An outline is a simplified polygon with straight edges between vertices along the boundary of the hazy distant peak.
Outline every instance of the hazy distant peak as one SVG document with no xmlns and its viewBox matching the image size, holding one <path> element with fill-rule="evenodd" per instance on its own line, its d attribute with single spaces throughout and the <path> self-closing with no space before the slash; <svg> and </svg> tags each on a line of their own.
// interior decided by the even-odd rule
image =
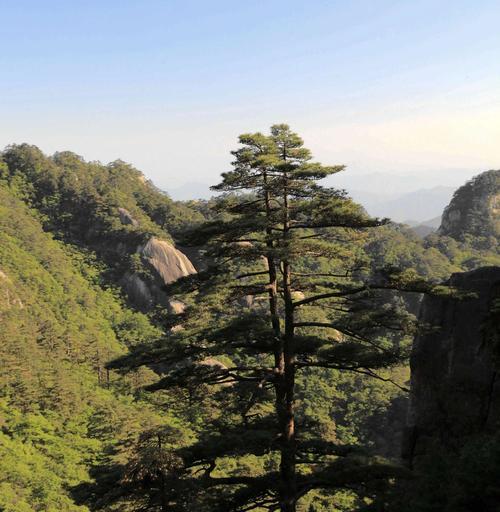
<svg viewBox="0 0 500 512">
<path fill-rule="evenodd" d="M 204 199 L 208 199 L 215 194 L 210 189 L 210 185 L 206 183 L 194 182 L 189 182 L 178 187 L 170 188 L 168 189 L 168 193 L 171 198 L 175 200 L 185 200 Z"/>
</svg>

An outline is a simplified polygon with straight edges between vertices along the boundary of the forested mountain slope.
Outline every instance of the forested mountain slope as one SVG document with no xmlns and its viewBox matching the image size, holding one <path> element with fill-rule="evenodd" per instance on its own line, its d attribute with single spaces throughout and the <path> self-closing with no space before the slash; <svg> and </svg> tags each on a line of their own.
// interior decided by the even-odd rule
<svg viewBox="0 0 500 512">
<path fill-rule="evenodd" d="M 478 247 L 492 249 L 497 249 L 500 235 L 500 170 L 491 170 L 478 175 L 464 185 L 457 189 L 450 203 L 445 209 L 439 231 L 441 235 L 450 236 L 458 240 L 466 240 Z"/>
<path fill-rule="evenodd" d="M 120 160 L 107 165 L 86 161 L 69 151 L 48 157 L 32 145 L 7 147 L 0 159 L 0 474 L 0 509 L 6 512 L 96 510 L 135 510 L 139 505 L 156 511 L 158 489 L 136 485 L 134 478 L 146 483 L 158 461 L 150 440 L 169 432 L 170 443 L 176 447 L 196 441 L 201 424 L 218 420 L 221 413 L 216 391 L 196 390 L 204 399 L 203 408 L 192 408 L 192 390 L 152 395 L 142 389 L 157 378 L 150 366 L 124 375 L 106 369 L 106 364 L 138 345 L 150 344 L 168 335 L 169 318 L 184 307 L 165 293 L 165 285 L 203 268 L 203 250 L 183 253 L 174 243 L 186 227 L 201 223 L 217 200 L 178 203 L 154 187 L 141 173 Z M 360 443 L 377 453 L 395 457 L 404 414 L 405 394 L 389 383 L 327 369 L 310 372 L 298 385 L 300 401 L 310 422 L 325 440 L 343 443 Z M 352 249 L 364 263 L 368 273 L 383 267 L 398 267 L 436 282 L 446 279 L 452 272 L 499 261 L 497 251 L 471 246 L 468 241 L 434 234 L 422 241 L 404 226 L 389 224 L 360 239 Z M 347 492 L 325 499 L 312 497 L 305 503 L 311 511 L 349 510 L 354 498 Z M 227 474 L 242 469 L 252 475 L 262 469 L 252 457 L 227 462 Z M 408 368 L 398 366 L 391 375 L 403 386 L 408 377 Z M 402 306 L 415 313 L 419 301 L 399 297 Z"/>
<path fill-rule="evenodd" d="M 4 183 L 0 188 L 0 458 L 0 509 L 7 512 L 88 510 L 85 506 L 76 506 L 69 492 L 70 487 L 89 479 L 88 471 L 111 447 L 135 438 L 138 433 L 154 424 L 169 423 L 168 414 L 160 417 L 149 403 L 136 399 L 135 388 L 148 381 L 148 369 L 126 379 L 103 369 L 106 361 L 126 351 L 128 346 L 158 337 L 161 333 L 144 314 L 129 310 L 114 289 L 99 286 L 101 267 L 92 255 L 55 240 L 52 235 L 43 231 L 39 213 L 29 209 Z"/>
<path fill-rule="evenodd" d="M 28 205 L 37 210 L 44 230 L 50 232 L 58 239 L 96 253 L 99 260 L 106 268 L 102 278 L 110 284 L 119 284 L 125 291 L 130 302 L 142 309 L 150 309 L 156 304 L 168 305 L 168 299 L 161 291 L 162 286 L 170 281 L 195 270 L 188 260 L 172 246 L 172 235 L 183 226 L 202 218 L 198 212 L 179 203 L 175 203 L 146 180 L 140 172 L 120 160 L 105 166 L 95 162 L 85 162 L 78 156 L 69 152 L 56 153 L 53 157 L 46 157 L 37 147 L 26 145 L 8 147 L 3 154 L 3 164 L 0 174 L 13 192 Z"/>
</svg>

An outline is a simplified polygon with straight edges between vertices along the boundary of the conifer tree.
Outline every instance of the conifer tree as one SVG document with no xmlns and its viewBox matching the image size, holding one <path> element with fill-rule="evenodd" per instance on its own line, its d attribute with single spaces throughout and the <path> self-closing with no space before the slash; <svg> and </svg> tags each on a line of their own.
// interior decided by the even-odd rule
<svg viewBox="0 0 500 512">
<path fill-rule="evenodd" d="M 160 390 L 174 385 L 199 390 L 208 385 L 214 386 L 223 413 L 209 422 L 197 443 L 177 452 L 184 465 L 172 472 L 171 486 L 179 497 L 184 489 L 200 510 L 276 510 L 294 512 L 300 499 L 315 489 L 329 493 L 347 487 L 374 497 L 375 487 L 401 471 L 388 462 L 376 462 L 360 453 L 358 449 L 321 438 L 297 410 L 296 381 L 300 374 L 319 367 L 359 373 L 383 380 L 391 380 L 387 369 L 402 363 L 408 355 L 403 339 L 415 329 L 411 317 L 390 302 L 389 289 L 424 292 L 429 286 L 411 275 L 384 271 L 371 276 L 358 242 L 366 230 L 386 222 L 371 218 L 342 191 L 321 186 L 318 181 L 342 170 L 344 166 L 324 166 L 313 161 L 301 138 L 286 125 L 274 125 L 269 136 L 259 133 L 242 135 L 232 168 L 214 189 L 225 194 L 216 202 L 215 218 L 188 235 L 192 244 L 205 244 L 209 269 L 172 284 L 170 292 L 184 293 L 188 304 L 186 311 L 171 321 L 179 326 L 168 339 L 153 346 L 145 346 L 110 364 L 123 370 L 146 364 L 157 368 L 162 378 L 149 389 Z M 224 471 L 226 458 L 241 458 L 249 454 L 267 461 L 253 472 Z M 186 498 L 176 501 L 179 510 L 186 509 Z"/>
</svg>

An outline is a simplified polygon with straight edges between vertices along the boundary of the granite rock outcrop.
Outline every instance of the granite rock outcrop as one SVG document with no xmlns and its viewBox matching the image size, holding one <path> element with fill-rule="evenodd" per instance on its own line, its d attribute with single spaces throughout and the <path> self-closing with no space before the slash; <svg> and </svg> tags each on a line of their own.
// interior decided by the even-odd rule
<svg viewBox="0 0 500 512">
<path fill-rule="evenodd" d="M 461 445 L 470 436 L 492 432 L 500 427 L 500 378 L 498 348 L 493 341 L 498 339 L 500 328 L 497 311 L 500 299 L 500 267 L 485 267 L 469 272 L 453 274 L 448 284 L 465 292 L 469 298 L 462 299 L 446 296 L 428 296 L 423 299 L 420 314 L 420 321 L 425 330 L 414 340 L 411 358 L 411 389 L 406 438 L 402 455 L 413 465 L 436 444 L 453 450 Z"/>
</svg>

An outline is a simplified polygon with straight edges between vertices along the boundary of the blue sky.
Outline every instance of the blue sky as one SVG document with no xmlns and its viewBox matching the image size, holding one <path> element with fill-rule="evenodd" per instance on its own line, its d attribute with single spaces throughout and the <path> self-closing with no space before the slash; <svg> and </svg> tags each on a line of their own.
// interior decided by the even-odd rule
<svg viewBox="0 0 500 512">
<path fill-rule="evenodd" d="M 431 184 L 446 184 L 454 176 L 500 166 L 500 2 L 496 0 L 436 0 L 252 1 L 82 1 L 0 1 L 0 146 L 27 140 L 49 153 L 68 148 L 91 160 L 109 161 L 120 157 L 134 164 L 166 190 L 190 182 L 216 182 L 220 172 L 226 170 L 239 132 L 265 130 L 274 122 L 287 122 L 302 135 L 317 157 L 326 163 L 345 163 L 354 175 L 373 172 L 433 176 Z"/>
</svg>

